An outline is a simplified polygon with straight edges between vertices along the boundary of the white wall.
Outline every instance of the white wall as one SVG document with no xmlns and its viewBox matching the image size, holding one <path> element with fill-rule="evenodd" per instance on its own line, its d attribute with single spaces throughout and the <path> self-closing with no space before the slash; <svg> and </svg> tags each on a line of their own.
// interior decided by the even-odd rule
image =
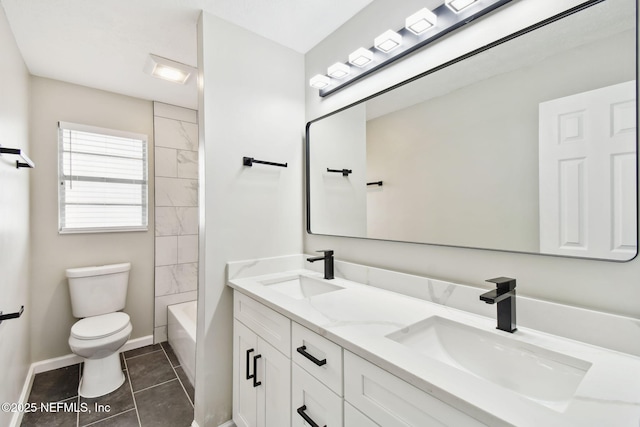
<svg viewBox="0 0 640 427">
<path fill-rule="evenodd" d="M 637 281 L 640 276 L 640 259 L 621 263 L 572 259 L 400 243 L 305 235 L 304 242 L 305 253 L 318 249 L 335 249 L 337 258 L 349 261 L 488 288 L 485 279 L 502 275 L 518 278 L 518 293 L 536 298 L 636 317 L 640 317 L 640 286 Z M 311 120 L 353 102 L 496 39 L 578 4 L 579 0 L 521 0 L 512 3 L 484 18 L 456 32 L 415 54 L 326 98 L 320 98 L 314 89 L 307 87 L 306 104 L 307 120 Z M 406 11 L 394 8 L 393 0 L 378 0 L 370 5 L 363 15 L 367 18 L 354 20 L 352 24 L 344 26 L 313 49 L 305 56 L 307 80 L 333 62 L 344 60 L 350 51 L 362 44 L 370 45 L 374 36 L 389 26 L 398 27 L 399 14 L 406 16 Z M 603 4 L 620 3 L 616 1 Z"/>
<path fill-rule="evenodd" d="M 200 270 L 198 294 L 195 418 L 200 427 L 218 426 L 232 417 L 232 291 L 226 286 L 225 265 L 229 261 L 298 253 L 302 250 L 302 202 L 304 98 L 304 64 L 302 55 L 204 12 L 199 21 L 198 31 L 200 83 L 199 105 L 200 147 Z M 242 156 L 288 164 L 287 168 L 259 165 L 243 167 Z"/>
<path fill-rule="evenodd" d="M 0 311 L 7 313 L 18 311 L 21 305 L 25 305 L 25 313 L 21 318 L 4 321 L 0 326 L 0 402 L 18 402 L 30 363 L 29 319 L 33 312 L 29 291 L 29 186 L 31 169 L 15 169 L 16 156 L 2 155 L 0 160 Z M 30 156 L 28 128 L 29 75 L 10 29 L 3 9 L 0 7 L 0 89 L 0 145 L 6 148 L 21 148 Z M 6 426 L 10 424 L 12 413 L 1 411 L 0 416 L 0 425 Z"/>
<path fill-rule="evenodd" d="M 67 281 L 65 275 L 65 268 L 126 262 L 132 263 L 125 312 L 130 315 L 133 328 L 131 339 L 153 334 L 154 218 L 154 184 L 149 181 L 149 228 L 147 232 L 58 234 L 58 120 L 132 132 L 148 135 L 149 170 L 147 175 L 153 178 L 153 111 L 151 102 L 44 78 L 31 77 L 30 129 L 31 151 L 38 167 L 32 171 L 31 180 L 31 288 L 32 301 L 31 322 L 31 361 L 39 361 L 72 353 L 68 345 L 69 329 L 77 319 L 72 317 Z"/>
</svg>

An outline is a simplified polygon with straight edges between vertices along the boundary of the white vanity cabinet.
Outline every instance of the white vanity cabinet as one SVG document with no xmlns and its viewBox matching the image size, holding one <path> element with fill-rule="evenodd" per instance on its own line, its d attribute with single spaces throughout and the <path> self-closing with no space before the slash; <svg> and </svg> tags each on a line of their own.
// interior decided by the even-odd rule
<svg viewBox="0 0 640 427">
<path fill-rule="evenodd" d="M 486 425 L 345 349 L 335 343 L 239 292 L 234 292 L 234 355 L 233 378 L 233 420 L 238 427 L 376 427 L 415 427 L 436 426 L 477 427 Z"/>
<path fill-rule="evenodd" d="M 348 402 L 372 419 L 376 425 L 387 427 L 400 427 L 413 426 L 417 427 L 432 426 L 477 427 L 486 425 L 477 420 L 417 388 L 360 357 L 344 350 L 344 375 L 345 406 Z M 351 414 L 355 416 L 362 414 Z"/>
<path fill-rule="evenodd" d="M 291 342 L 292 366 L 292 426 L 297 427 L 315 426 L 340 427 L 344 424 L 342 410 L 343 405 L 342 396 L 343 385 L 342 378 L 343 364 L 341 347 L 312 331 L 292 321 L 292 338 Z"/>
<path fill-rule="evenodd" d="M 291 391 L 290 330 L 290 320 L 276 312 L 235 291 L 234 298 L 233 400 L 233 419 L 237 427 L 269 427 L 276 426 L 291 427 Z"/>
</svg>

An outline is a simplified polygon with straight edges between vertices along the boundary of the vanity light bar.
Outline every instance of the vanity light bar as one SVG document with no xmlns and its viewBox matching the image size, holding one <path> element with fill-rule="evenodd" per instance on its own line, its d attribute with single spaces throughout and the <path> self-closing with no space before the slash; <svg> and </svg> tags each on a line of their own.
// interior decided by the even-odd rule
<svg viewBox="0 0 640 427">
<path fill-rule="evenodd" d="M 421 48 L 445 35 L 494 10 L 513 0 L 445 0 L 444 4 L 431 11 L 426 8 L 421 9 L 407 18 L 405 22 L 405 27 L 397 31 L 389 30 L 375 38 L 373 48 L 367 49 L 362 47 L 351 53 L 348 58 L 348 64 L 339 62 L 329 67 L 326 75 L 317 75 L 310 79 L 310 85 L 318 89 L 321 97 L 327 96 L 344 87 Z"/>
</svg>

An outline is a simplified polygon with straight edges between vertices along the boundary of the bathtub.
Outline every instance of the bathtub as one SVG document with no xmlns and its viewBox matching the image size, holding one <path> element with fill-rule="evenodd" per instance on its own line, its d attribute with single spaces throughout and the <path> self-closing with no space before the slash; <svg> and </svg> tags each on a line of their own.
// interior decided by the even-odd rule
<svg viewBox="0 0 640 427">
<path fill-rule="evenodd" d="M 196 326 L 197 318 L 197 300 L 168 306 L 168 323 L 167 330 L 169 343 L 177 356 L 184 371 L 193 386 L 194 385 L 195 369 Z"/>
</svg>

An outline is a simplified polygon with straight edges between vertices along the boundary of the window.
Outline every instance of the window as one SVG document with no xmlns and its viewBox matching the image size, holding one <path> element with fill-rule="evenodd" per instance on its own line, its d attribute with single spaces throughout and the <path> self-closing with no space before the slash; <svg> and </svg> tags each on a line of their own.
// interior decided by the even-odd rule
<svg viewBox="0 0 640 427">
<path fill-rule="evenodd" d="M 63 122 L 59 122 L 59 233 L 76 233 L 122 231 L 138 231 L 147 230 L 147 136 L 138 134 Z"/>
</svg>

